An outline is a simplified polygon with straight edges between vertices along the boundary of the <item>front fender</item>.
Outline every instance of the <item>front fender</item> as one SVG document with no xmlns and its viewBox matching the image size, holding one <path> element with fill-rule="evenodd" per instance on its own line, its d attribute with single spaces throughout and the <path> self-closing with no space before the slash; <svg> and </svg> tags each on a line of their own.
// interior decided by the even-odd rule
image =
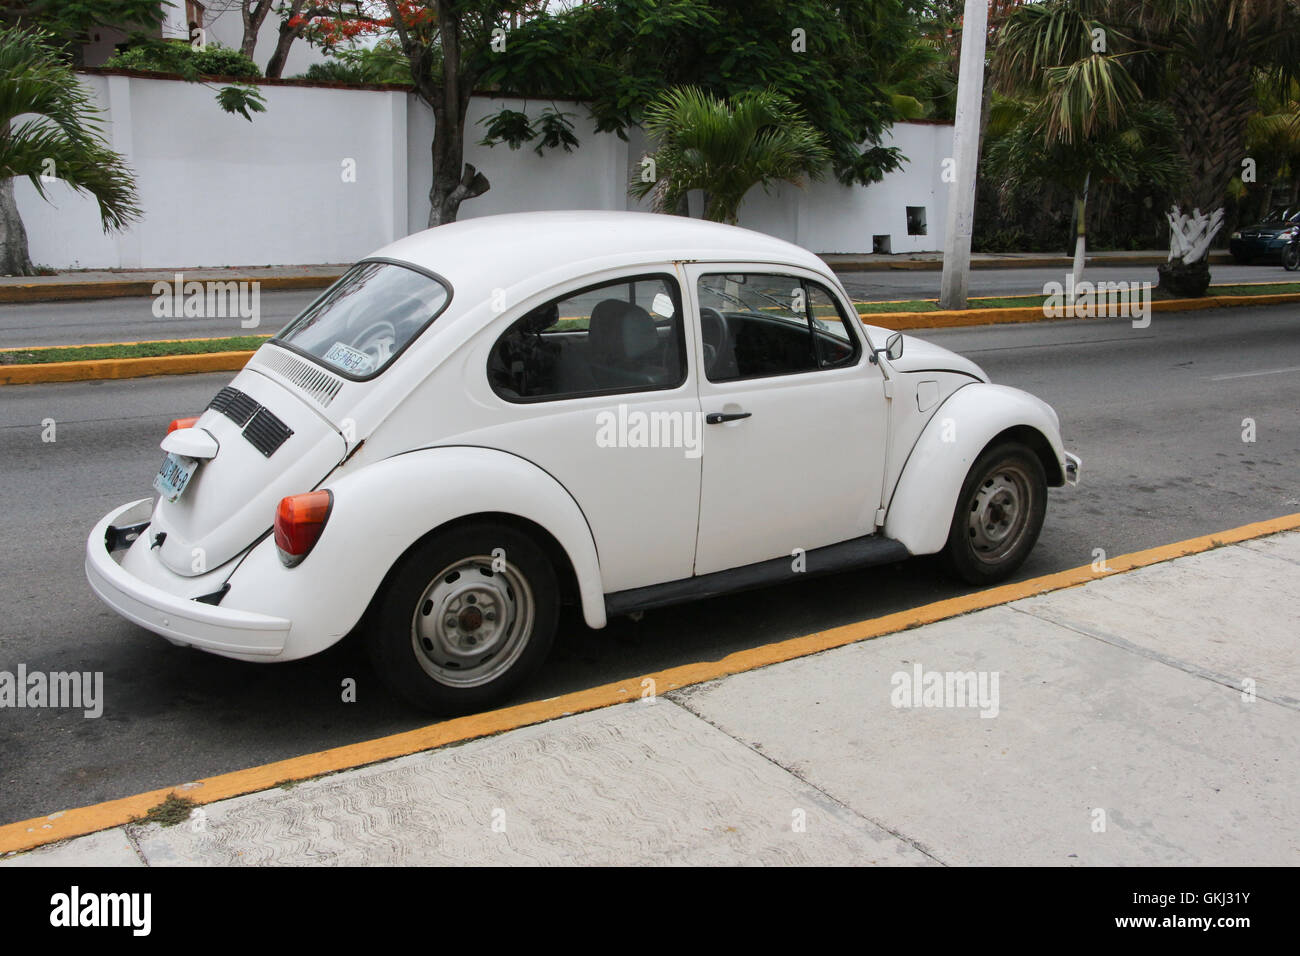
<svg viewBox="0 0 1300 956">
<path fill-rule="evenodd" d="M 960 490 L 975 460 L 997 436 L 1013 428 L 1028 428 L 1039 434 L 1045 446 L 1039 454 L 1052 459 L 1044 462 L 1049 484 L 1060 484 L 1068 464 L 1059 433 L 1059 420 L 1051 407 L 1028 392 L 1006 386 L 974 382 L 957 390 L 941 405 L 921 433 L 906 462 L 887 509 L 884 534 L 899 541 L 914 554 L 936 553 L 945 547 Z"/>
<path fill-rule="evenodd" d="M 300 657 L 323 650 L 356 625 L 393 564 L 426 533 L 457 518 L 488 512 L 505 513 L 527 519 L 546 529 L 565 551 L 575 571 L 584 617 L 589 627 L 604 627 L 606 619 L 598 556 L 590 528 L 574 499 L 552 476 L 529 461 L 504 452 L 477 447 L 457 446 L 422 449 L 382 460 L 323 484 L 335 496 L 330 516 L 319 541 L 301 564 L 289 570 L 282 566 L 270 539 L 253 549 L 231 578 L 230 606 L 280 608 L 294 623 L 284 658 Z"/>
</svg>

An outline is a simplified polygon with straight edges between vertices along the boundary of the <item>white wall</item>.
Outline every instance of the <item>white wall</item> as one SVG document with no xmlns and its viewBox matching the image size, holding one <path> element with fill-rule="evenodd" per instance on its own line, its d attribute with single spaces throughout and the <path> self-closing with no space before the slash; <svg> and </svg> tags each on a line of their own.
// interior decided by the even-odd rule
<svg viewBox="0 0 1300 956">
<path fill-rule="evenodd" d="M 211 87 L 172 80 L 84 73 L 81 79 L 107 115 L 105 126 L 112 145 L 135 170 L 144 220 L 122 234 L 103 235 L 95 203 L 55 181 L 47 187 L 53 202 L 42 201 L 26 178 L 15 183 L 34 263 L 58 268 L 190 268 L 225 265 L 347 263 L 427 224 L 433 118 L 430 109 L 407 92 L 261 85 L 268 109 L 251 121 L 219 111 Z M 873 187 L 843 187 L 829 178 L 804 190 L 789 186 L 753 191 L 741 208 L 740 224 L 785 238 L 816 252 L 871 252 L 873 235 L 889 234 L 894 253 L 942 249 L 946 189 L 939 179 L 941 160 L 950 153 L 951 126 L 901 123 L 894 139 L 911 162 Z M 486 173 L 493 188 L 460 208 L 462 219 L 511 211 L 575 208 L 638 209 L 626 192 L 628 176 L 639 167 L 645 140 L 634 133 L 629 144 L 613 135 L 593 135 L 590 118 L 579 104 L 557 104 L 571 114 L 582 147 L 571 153 L 478 146 L 484 130 L 476 121 L 504 105 L 524 109 L 523 101 L 474 98 L 470 112 L 465 159 Z M 925 206 L 929 235 L 907 237 L 904 206 Z M 532 115 L 542 108 L 535 100 L 525 105 Z M 355 182 L 344 177 L 354 167 Z"/>
</svg>

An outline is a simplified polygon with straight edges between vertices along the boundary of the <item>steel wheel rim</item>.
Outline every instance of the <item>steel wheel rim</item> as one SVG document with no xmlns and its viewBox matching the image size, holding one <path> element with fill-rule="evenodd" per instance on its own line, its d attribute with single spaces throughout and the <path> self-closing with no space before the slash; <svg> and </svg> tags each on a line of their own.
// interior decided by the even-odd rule
<svg viewBox="0 0 1300 956">
<path fill-rule="evenodd" d="M 1026 471 L 1016 463 L 1002 463 L 986 473 L 975 490 L 970 501 L 967 526 L 973 554 L 983 563 L 996 564 L 1003 560 L 1019 546 L 1027 531 L 1033 498 L 1032 482 Z"/>
<path fill-rule="evenodd" d="M 512 667 L 523 651 L 533 627 L 535 604 L 529 582 L 512 563 L 485 554 L 455 561 L 432 578 L 416 606 L 412 620 L 412 646 L 423 671 L 440 684 L 457 687 L 476 687 L 495 680 Z"/>
</svg>

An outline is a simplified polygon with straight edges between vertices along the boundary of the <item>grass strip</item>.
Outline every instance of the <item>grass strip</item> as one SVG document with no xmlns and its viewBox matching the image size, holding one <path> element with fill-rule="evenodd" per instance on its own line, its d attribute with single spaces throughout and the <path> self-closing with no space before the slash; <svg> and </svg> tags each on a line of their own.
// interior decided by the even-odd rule
<svg viewBox="0 0 1300 956">
<path fill-rule="evenodd" d="M 160 341 L 118 345 L 103 345 L 44 348 L 0 351 L 0 365 L 22 365 L 91 360 L 137 358 L 255 350 L 268 339 L 269 334 L 211 339 Z"/>
</svg>

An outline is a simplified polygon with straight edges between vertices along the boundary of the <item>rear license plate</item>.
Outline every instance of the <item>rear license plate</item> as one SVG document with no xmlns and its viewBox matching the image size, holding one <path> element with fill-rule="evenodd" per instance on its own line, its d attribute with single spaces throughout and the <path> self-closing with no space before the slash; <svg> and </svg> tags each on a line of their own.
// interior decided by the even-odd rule
<svg viewBox="0 0 1300 956">
<path fill-rule="evenodd" d="M 153 483 L 153 487 L 170 503 L 175 503 L 185 490 L 198 465 L 198 460 L 168 452 Z"/>
</svg>

